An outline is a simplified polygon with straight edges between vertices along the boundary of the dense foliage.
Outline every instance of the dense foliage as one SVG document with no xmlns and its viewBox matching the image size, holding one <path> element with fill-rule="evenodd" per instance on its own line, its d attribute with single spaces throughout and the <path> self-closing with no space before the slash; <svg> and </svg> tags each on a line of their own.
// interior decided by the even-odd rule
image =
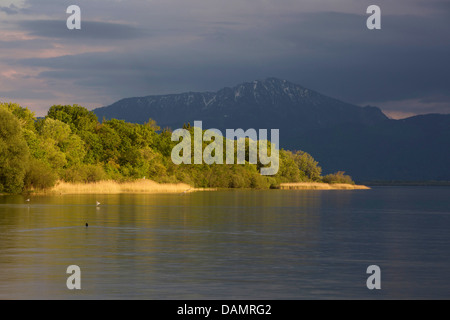
<svg viewBox="0 0 450 320">
<path fill-rule="evenodd" d="M 279 172 L 274 176 L 262 176 L 259 171 L 261 164 L 253 165 L 248 163 L 240 165 L 193 165 L 175 165 L 171 159 L 172 148 L 178 143 L 171 141 L 172 132 L 168 129 L 160 129 L 152 119 L 142 125 L 114 119 L 100 123 L 94 113 L 78 105 L 68 106 L 57 105 L 50 108 L 46 117 L 38 119 L 27 109 L 13 103 L 0 103 L 0 192 L 16 193 L 32 189 L 45 189 L 53 186 L 58 179 L 70 182 L 91 182 L 110 179 L 118 181 L 126 181 L 145 178 L 160 182 L 184 182 L 196 187 L 251 188 L 266 188 L 275 187 L 283 182 L 322 181 L 321 169 L 310 154 L 300 151 L 295 152 L 280 150 Z M 185 127 L 193 134 L 194 129 L 187 125 Z M 204 141 L 203 148 L 208 145 Z"/>
<path fill-rule="evenodd" d="M 339 183 L 350 184 L 354 184 L 354 182 L 351 177 L 352 176 L 346 175 L 345 176 L 345 172 L 341 171 L 339 171 L 333 174 L 329 174 L 323 177 L 323 182 L 332 184 L 333 183 Z"/>
</svg>

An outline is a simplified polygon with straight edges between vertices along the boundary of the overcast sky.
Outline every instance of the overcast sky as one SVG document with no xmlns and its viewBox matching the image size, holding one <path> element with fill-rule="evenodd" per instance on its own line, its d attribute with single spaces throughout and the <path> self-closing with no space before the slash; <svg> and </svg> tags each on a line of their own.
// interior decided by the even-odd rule
<svg viewBox="0 0 450 320">
<path fill-rule="evenodd" d="M 396 118 L 425 113 L 450 113 L 450 0 L 170 0 L 0 0 L 0 101 L 14 101 L 28 107 L 41 117 L 52 104 L 79 104 L 91 109 L 113 103 L 121 98 L 191 91 L 215 91 L 247 81 L 275 77 L 288 80 L 327 95 L 359 105 L 376 105 L 389 115 Z M 380 5 L 382 12 L 382 30 L 371 30 L 366 29 L 366 8 L 372 4 Z M 74 3 L 82 9 L 82 30 L 68 30 L 66 26 L 66 8 Z"/>
</svg>

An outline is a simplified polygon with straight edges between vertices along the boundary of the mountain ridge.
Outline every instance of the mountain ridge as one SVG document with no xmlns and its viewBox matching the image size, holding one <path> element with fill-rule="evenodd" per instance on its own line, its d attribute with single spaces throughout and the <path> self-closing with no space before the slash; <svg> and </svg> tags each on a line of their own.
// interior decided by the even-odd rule
<svg viewBox="0 0 450 320">
<path fill-rule="evenodd" d="M 154 119 L 163 126 L 168 126 L 174 129 L 180 127 L 185 122 L 191 122 L 195 120 L 202 120 L 206 125 L 220 129 L 228 128 L 232 119 L 234 126 L 253 128 L 276 128 L 284 125 L 291 120 L 300 117 L 305 120 L 302 125 L 306 129 L 311 127 L 313 122 L 321 126 L 327 126 L 333 123 L 350 122 L 358 122 L 371 123 L 388 119 L 378 107 L 361 107 L 335 99 L 287 81 L 274 78 L 268 78 L 261 81 L 245 82 L 233 87 L 226 87 L 215 92 L 187 92 L 178 94 L 154 95 L 122 99 L 111 105 L 93 110 L 99 117 L 123 119 L 132 122 L 142 123 L 150 118 Z M 252 112 L 258 116 L 258 121 L 251 121 Z M 258 113 L 264 111 L 271 116 L 262 117 Z M 134 109 L 137 115 L 130 114 L 130 108 Z M 245 122 L 239 120 L 243 115 L 247 118 Z M 217 117 L 227 118 L 225 122 Z M 347 113 L 342 117 L 342 112 Z"/>
</svg>

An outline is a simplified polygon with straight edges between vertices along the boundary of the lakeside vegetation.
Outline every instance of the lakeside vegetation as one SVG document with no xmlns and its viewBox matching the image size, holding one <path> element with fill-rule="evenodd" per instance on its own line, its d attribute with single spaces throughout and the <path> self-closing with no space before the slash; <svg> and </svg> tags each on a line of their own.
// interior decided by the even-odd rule
<svg viewBox="0 0 450 320">
<path fill-rule="evenodd" d="M 168 183 L 160 184 L 150 180 L 144 179 L 133 181 L 120 183 L 115 181 L 102 181 L 86 183 L 70 183 L 62 181 L 58 181 L 53 187 L 46 190 L 41 191 L 41 193 L 50 194 L 111 194 L 134 193 L 187 193 L 197 191 L 202 189 L 191 188 L 193 187 L 184 183 Z"/>
<path fill-rule="evenodd" d="M 313 182 L 298 182 L 296 183 L 284 183 L 280 184 L 279 188 L 283 190 L 366 190 L 371 188 L 363 185 L 359 185 L 346 183 L 335 183 Z"/>
<path fill-rule="evenodd" d="M 258 189 L 279 188 L 282 183 L 312 182 L 339 183 L 354 184 L 350 176 L 340 172 L 323 177 L 321 168 L 311 155 L 302 151 L 280 150 L 279 171 L 275 176 L 264 176 L 260 174 L 261 164 L 224 165 L 212 164 L 175 165 L 171 159 L 172 148 L 178 143 L 171 141 L 172 131 L 167 128 L 162 129 L 151 119 L 145 124 L 135 124 L 115 119 L 99 121 L 94 113 L 78 105 L 52 106 L 44 118 L 36 118 L 30 110 L 14 103 L 0 103 L 0 192 L 7 193 L 38 192 L 53 190 L 57 192 L 58 188 L 68 188 L 81 190 L 81 185 L 86 185 L 84 190 L 99 190 L 104 187 L 104 192 L 110 188 L 110 192 L 127 192 L 127 183 L 135 182 L 130 192 L 141 192 L 135 190 L 157 190 L 172 190 L 183 191 L 190 188 L 253 188 Z M 188 124 L 184 126 L 193 136 L 193 128 Z M 208 146 L 204 141 L 202 148 Z"/>
</svg>

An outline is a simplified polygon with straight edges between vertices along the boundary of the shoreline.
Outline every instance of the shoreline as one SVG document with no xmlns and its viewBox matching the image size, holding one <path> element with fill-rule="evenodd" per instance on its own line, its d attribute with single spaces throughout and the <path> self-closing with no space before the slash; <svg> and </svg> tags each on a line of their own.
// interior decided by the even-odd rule
<svg viewBox="0 0 450 320">
<path fill-rule="evenodd" d="M 284 183 L 280 184 L 279 189 L 284 190 L 368 190 L 372 188 L 363 185 L 358 185 L 339 183 L 331 184 L 319 182 L 299 182 L 297 183 Z"/>
<path fill-rule="evenodd" d="M 184 183 L 158 183 L 152 180 L 138 180 L 130 182 L 119 182 L 111 180 L 86 183 L 72 183 L 60 181 L 53 187 L 47 190 L 31 190 L 27 194 L 40 195 L 63 195 L 86 194 L 183 194 L 201 191 L 234 190 L 241 190 L 230 188 L 196 188 Z M 276 187 L 277 190 L 368 190 L 372 188 L 364 185 L 358 185 L 339 183 L 331 184 L 319 182 L 299 182 L 295 183 L 283 183 Z"/>
</svg>

